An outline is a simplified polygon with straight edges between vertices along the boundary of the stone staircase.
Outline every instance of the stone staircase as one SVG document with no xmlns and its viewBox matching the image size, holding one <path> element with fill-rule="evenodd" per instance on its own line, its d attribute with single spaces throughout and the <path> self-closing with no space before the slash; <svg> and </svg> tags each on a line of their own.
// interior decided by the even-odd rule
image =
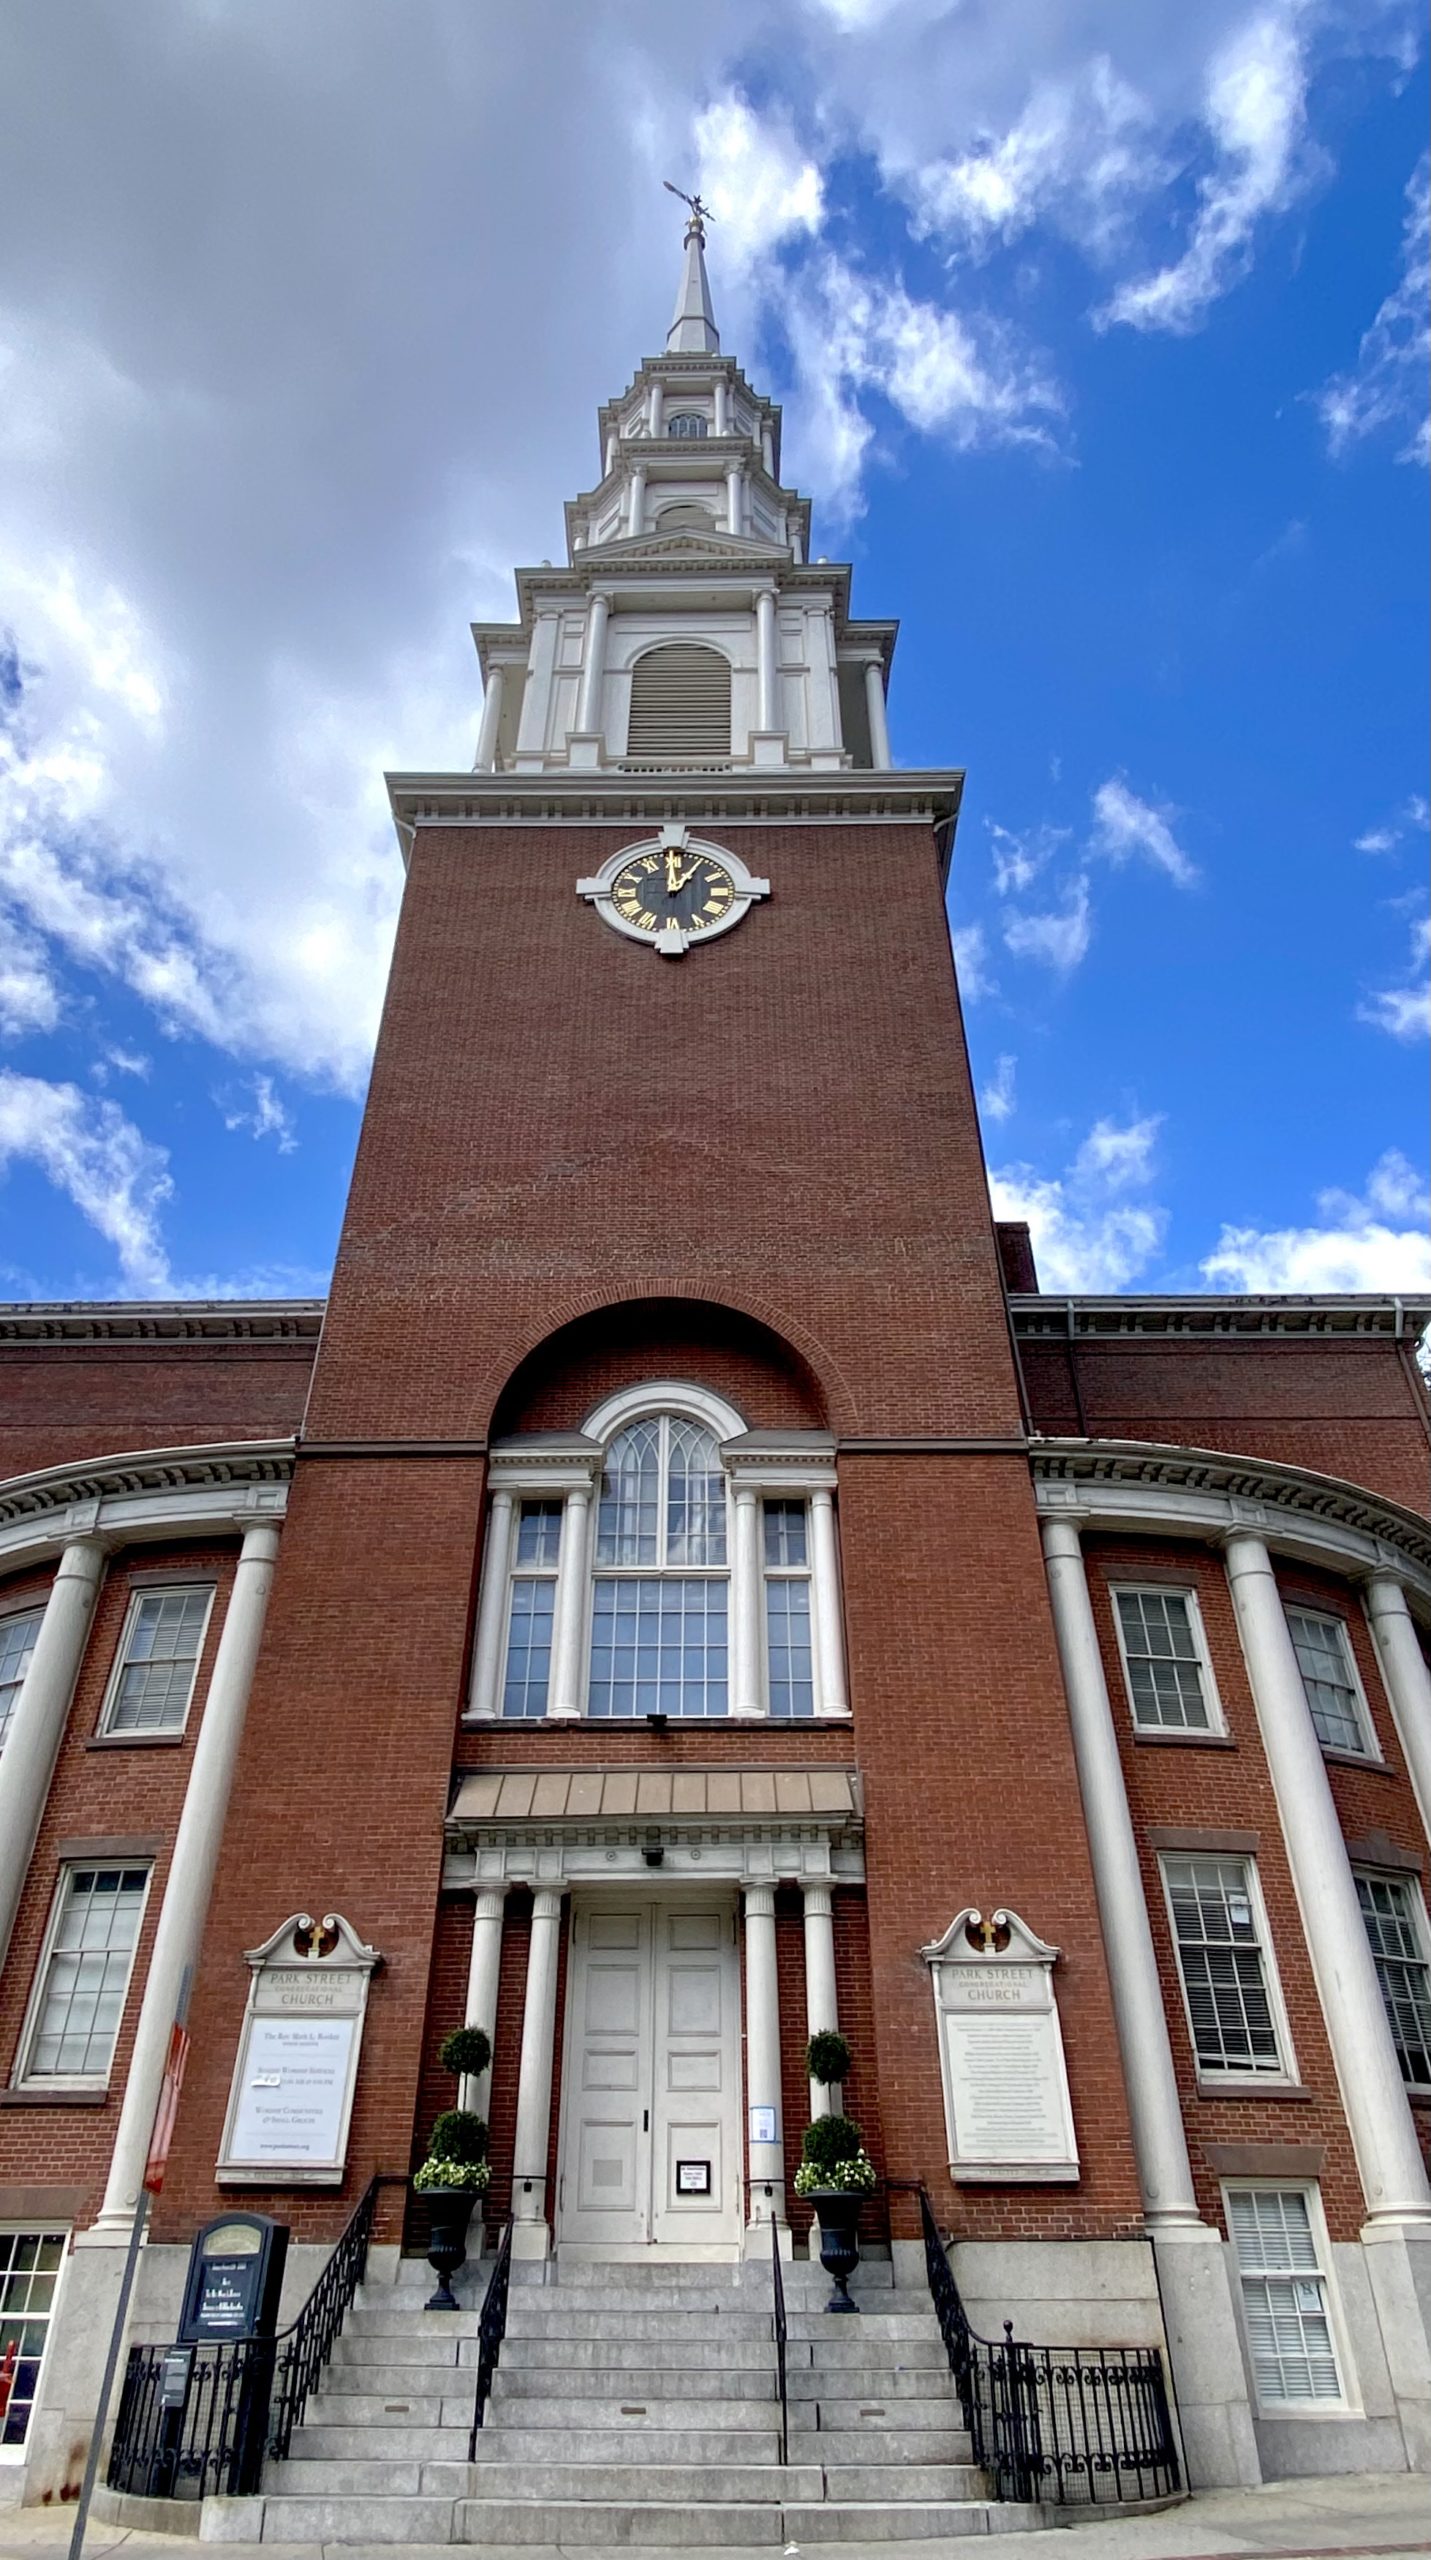
<svg viewBox="0 0 1431 2560">
<path fill-rule="evenodd" d="M 920 2539 L 987 2532 L 1042 2521 L 1039 2508 L 992 2504 L 971 2456 L 928 2295 L 894 2290 L 888 2263 L 862 2266 L 855 2284 L 859 2318 L 827 2316 L 828 2280 L 816 2264 L 787 2265 L 789 2462 L 782 2468 L 768 2267 L 622 2266 L 549 2269 L 547 2283 L 514 2281 L 499 2372 L 472 2463 L 467 2458 L 478 2355 L 476 2307 L 487 2270 L 464 2270 L 469 2308 L 444 2316 L 420 2308 L 432 2278 L 426 2266 L 405 2262 L 396 2285 L 364 2289 L 285 2461 L 268 2463 L 260 2519 L 253 2501 L 225 2502 L 204 2533 L 232 2539 L 243 2511 L 246 2538 L 282 2542 L 694 2547 Z"/>
</svg>

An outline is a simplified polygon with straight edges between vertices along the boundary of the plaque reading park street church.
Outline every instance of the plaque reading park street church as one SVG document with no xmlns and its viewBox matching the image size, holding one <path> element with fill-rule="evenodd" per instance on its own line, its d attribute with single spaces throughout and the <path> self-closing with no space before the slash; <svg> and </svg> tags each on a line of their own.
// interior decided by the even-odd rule
<svg viewBox="0 0 1431 2560">
<path fill-rule="evenodd" d="M 335 2184 L 341 2181 L 370 1980 L 380 1959 L 338 1914 L 318 1920 L 297 1913 L 247 1958 L 252 1976 L 217 2172 L 225 2183 Z"/>
<path fill-rule="evenodd" d="M 960 1913 L 941 1940 L 921 1951 L 930 1968 L 936 2009 L 951 2174 L 960 2181 L 1068 2181 L 1078 2176 L 1078 2159 L 1053 1979 L 1058 1950 L 1037 1938 L 1013 1912 L 998 1910 L 989 1919 L 971 1907 Z"/>
</svg>

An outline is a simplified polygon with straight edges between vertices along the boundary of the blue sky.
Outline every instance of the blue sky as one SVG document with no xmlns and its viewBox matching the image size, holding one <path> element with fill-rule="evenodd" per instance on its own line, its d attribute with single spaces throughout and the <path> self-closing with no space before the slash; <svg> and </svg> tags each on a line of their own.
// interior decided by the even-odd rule
<svg viewBox="0 0 1431 2560">
<path fill-rule="evenodd" d="M 466 622 L 511 611 L 510 566 L 559 553 L 562 500 L 595 477 L 595 409 L 662 340 L 680 239 L 660 177 L 697 178 L 715 206 L 709 263 L 725 344 L 785 405 L 785 474 L 816 501 L 815 549 L 856 562 L 856 610 L 902 619 L 890 717 L 897 761 L 968 767 L 951 902 L 996 1205 L 1032 1220 L 1048 1287 L 1426 1288 L 1425 336 L 1426 70 L 1417 17 L 1397 0 L 1100 0 L 945 6 L 941 0 L 722 0 L 684 19 L 654 0 L 579 15 L 551 0 L 514 14 L 475 0 L 362 0 L 159 0 L 143 13 L 17 0 L 0 38 L 0 1295 L 59 1297 L 317 1292 L 332 1260 L 400 882 L 381 769 L 470 763 L 479 704 Z"/>
</svg>

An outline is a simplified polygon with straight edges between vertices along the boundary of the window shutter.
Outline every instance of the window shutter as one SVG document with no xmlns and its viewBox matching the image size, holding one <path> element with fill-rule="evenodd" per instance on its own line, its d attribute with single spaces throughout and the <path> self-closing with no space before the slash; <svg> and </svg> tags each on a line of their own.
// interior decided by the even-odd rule
<svg viewBox="0 0 1431 2560">
<path fill-rule="evenodd" d="M 731 673 L 727 660 L 717 651 L 701 645 L 677 644 L 652 649 L 638 659 L 633 670 L 627 745 L 628 757 L 666 763 L 729 757 Z"/>
</svg>

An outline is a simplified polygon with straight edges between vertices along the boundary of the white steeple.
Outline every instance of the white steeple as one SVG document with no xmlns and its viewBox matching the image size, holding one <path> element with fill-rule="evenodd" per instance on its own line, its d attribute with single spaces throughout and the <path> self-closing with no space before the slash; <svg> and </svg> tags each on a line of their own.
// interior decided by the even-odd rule
<svg viewBox="0 0 1431 2560">
<path fill-rule="evenodd" d="M 666 353 L 720 353 L 720 338 L 715 323 L 704 257 L 704 208 L 698 198 L 685 198 L 691 209 L 684 236 L 684 267 L 673 318 L 666 340 Z"/>
</svg>

